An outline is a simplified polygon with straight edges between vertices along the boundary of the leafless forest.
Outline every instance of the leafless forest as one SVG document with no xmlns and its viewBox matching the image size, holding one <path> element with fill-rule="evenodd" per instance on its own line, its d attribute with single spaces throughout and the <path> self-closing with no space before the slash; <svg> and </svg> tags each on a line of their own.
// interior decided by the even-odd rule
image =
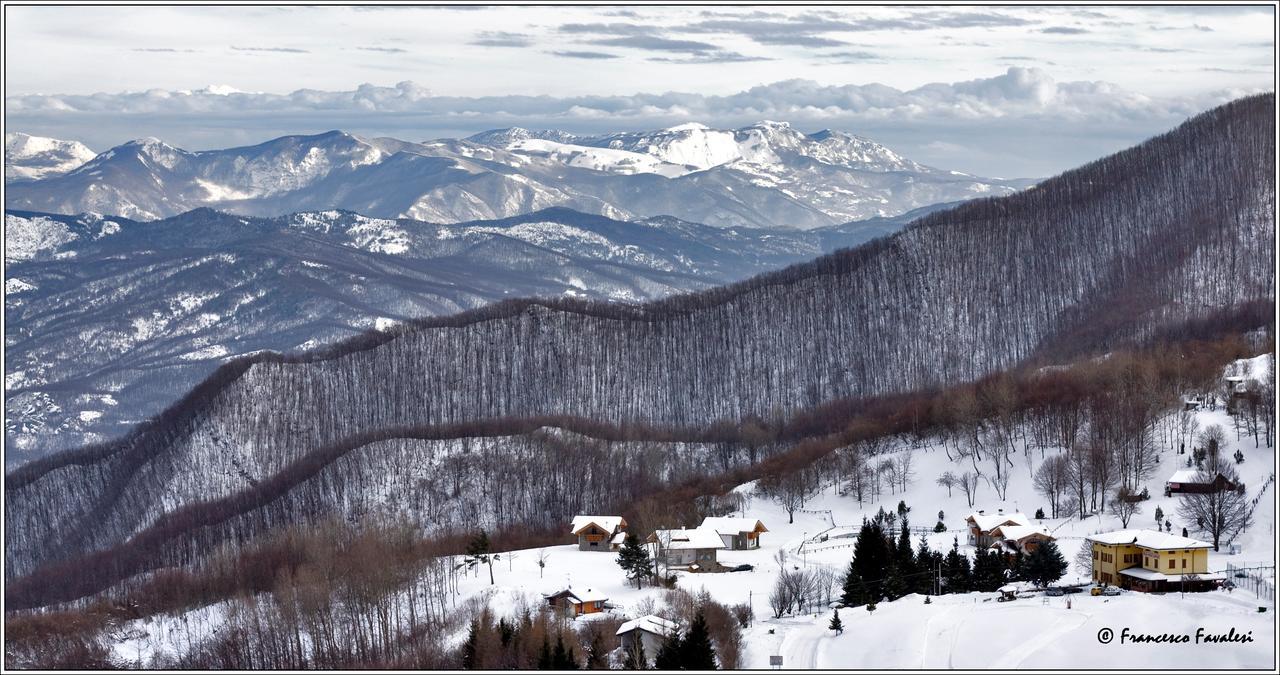
<svg viewBox="0 0 1280 675">
<path fill-rule="evenodd" d="M 1079 391 L 1037 394 L 1032 378 L 983 380 L 1002 371 L 1024 371 L 1120 348 L 1244 333 L 1273 321 L 1274 96 L 1258 96 L 1228 104 L 1131 150 L 1092 163 L 1014 196 L 976 201 L 928 217 L 891 237 L 728 287 L 640 306 L 518 301 L 352 340 L 325 351 L 290 359 L 267 354 L 229 364 L 161 415 L 118 441 L 56 455 L 13 471 L 6 482 L 7 595 L 19 607 L 86 597 L 138 572 L 202 559 L 229 542 L 247 541 L 288 523 L 373 514 L 404 517 L 448 535 L 462 521 L 541 534 L 587 504 L 631 504 L 651 526 L 664 516 L 654 500 L 695 506 L 727 481 L 759 478 L 780 499 L 801 495 L 823 470 L 864 480 L 876 438 L 886 431 L 948 433 L 957 454 L 1000 485 L 1001 453 L 1015 432 L 1065 437 L 1071 424 L 1087 426 L 1105 452 L 1106 477 L 1078 490 L 1060 477 L 1046 476 L 1062 508 L 1079 508 L 1143 477 L 1145 435 L 1183 377 L 1202 382 L 1232 348 L 1192 350 L 1186 373 L 1154 372 L 1106 387 L 1107 402 Z M 1077 408 L 1049 413 L 1052 400 L 1077 401 Z M 403 513 L 386 513 L 389 493 Z"/>
</svg>

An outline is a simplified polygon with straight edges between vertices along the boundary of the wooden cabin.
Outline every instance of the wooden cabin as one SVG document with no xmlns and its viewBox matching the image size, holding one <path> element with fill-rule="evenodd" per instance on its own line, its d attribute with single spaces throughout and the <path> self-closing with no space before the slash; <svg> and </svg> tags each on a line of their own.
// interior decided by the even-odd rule
<svg viewBox="0 0 1280 675">
<path fill-rule="evenodd" d="M 1229 489 L 1233 490 L 1241 488 L 1239 484 L 1228 479 L 1221 473 L 1214 473 L 1191 469 L 1184 469 L 1176 472 L 1166 481 L 1166 496 L 1189 493 L 1198 494 L 1221 492 Z"/>
<path fill-rule="evenodd" d="M 602 612 L 607 608 L 608 597 L 604 594 L 588 588 L 584 591 L 575 591 L 571 589 L 566 589 L 544 597 L 550 607 L 557 612 L 573 618 L 587 614 Z"/>
<path fill-rule="evenodd" d="M 987 548 L 1003 538 L 992 534 L 992 531 L 1001 526 L 1030 526 L 1030 520 L 1020 512 L 1007 514 L 1000 508 L 995 514 L 988 514 L 984 509 L 969 515 L 966 519 L 968 534 L 968 543 L 973 546 Z"/>
<path fill-rule="evenodd" d="M 990 546 L 1009 554 L 1029 554 L 1041 544 L 1055 540 L 1046 527 L 1038 525 L 1002 525 L 992 529 L 990 534 L 994 541 Z"/>
<path fill-rule="evenodd" d="M 625 539 L 627 523 L 621 516 L 580 515 L 574 517 L 571 523 L 571 534 L 577 537 L 579 550 L 584 551 L 601 551 L 605 552 L 614 551 L 620 548 Z"/>
</svg>

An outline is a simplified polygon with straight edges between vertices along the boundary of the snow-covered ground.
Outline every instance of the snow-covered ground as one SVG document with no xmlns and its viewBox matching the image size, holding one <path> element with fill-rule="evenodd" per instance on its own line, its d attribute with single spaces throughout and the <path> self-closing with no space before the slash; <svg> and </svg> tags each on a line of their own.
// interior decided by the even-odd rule
<svg viewBox="0 0 1280 675">
<path fill-rule="evenodd" d="M 751 483 L 736 490 L 747 497 L 740 515 L 761 519 L 768 529 L 757 551 L 720 551 L 721 564 L 754 564 L 753 571 L 713 574 L 677 573 L 679 587 L 695 592 L 704 589 L 722 604 L 751 603 L 756 621 L 744 631 L 741 668 L 769 668 L 769 656 L 782 655 L 786 668 L 1188 668 L 1271 668 L 1275 658 L 1275 602 L 1244 591 L 1154 595 L 1126 592 L 1115 598 L 1078 593 L 1050 599 L 1038 594 L 1004 603 L 995 602 L 996 593 L 956 594 L 930 598 L 914 595 L 879 604 L 873 614 L 860 607 L 841 610 L 843 635 L 827 630 L 831 610 L 774 619 L 767 600 L 778 571 L 777 552 L 786 551 L 786 566 L 830 569 L 840 581 L 851 557 L 853 538 L 842 537 L 879 509 L 892 510 L 905 499 L 913 527 L 933 527 L 941 509 L 948 532 L 927 534 L 931 549 L 947 550 L 955 537 L 966 554 L 964 517 L 976 509 L 1021 511 L 1030 516 L 1048 503 L 1034 491 L 1030 477 L 1041 461 L 1040 450 L 1017 454 L 1006 501 L 1000 502 L 984 483 L 972 509 L 958 488 L 950 495 L 934 482 L 941 472 L 962 470 L 937 443 L 909 450 L 903 442 L 898 449 L 875 460 L 913 451 L 915 477 L 905 492 L 889 493 L 862 504 L 830 485 L 798 511 L 792 524 L 779 504 L 753 494 Z M 479 568 L 460 581 L 457 607 L 481 597 L 498 616 L 540 604 L 542 596 L 567 588 L 605 592 L 615 616 L 634 619 L 649 598 L 661 608 L 663 590 L 652 587 L 637 589 L 627 582 L 612 553 L 579 551 L 573 544 L 503 553 L 493 567 L 495 582 L 491 587 L 486 569 Z M 1251 529 L 1236 540 L 1240 553 L 1210 552 L 1210 572 L 1222 572 L 1230 563 L 1240 567 L 1275 566 L 1275 513 L 1273 484 L 1259 502 Z M 1256 447 L 1251 436 L 1236 437 L 1231 418 L 1220 408 L 1195 412 L 1201 430 L 1217 423 L 1227 432 L 1226 457 L 1241 449 L 1246 459 L 1238 468 L 1251 496 L 1258 493 L 1275 467 L 1274 448 Z M 1087 582 L 1073 562 L 1085 535 L 1122 528 L 1117 518 L 1104 514 L 1084 519 L 1044 519 L 1071 566 L 1065 581 Z M 1163 498 L 1163 482 L 1186 461 L 1173 450 L 1165 450 L 1147 486 L 1151 496 L 1129 527 L 1152 527 L 1157 505 L 1180 532 L 1176 498 Z M 133 660 L 211 621 L 208 609 L 188 619 L 166 618 L 148 621 L 149 638 L 120 643 L 118 655 Z M 1189 644 L 1121 644 L 1123 630 L 1131 633 L 1190 635 Z M 1196 644 L 1199 629 L 1208 634 L 1248 635 L 1251 642 Z M 1251 363 L 1254 375 L 1267 371 L 1264 358 Z M 1098 634 L 1112 630 L 1113 640 L 1104 645 Z"/>
</svg>

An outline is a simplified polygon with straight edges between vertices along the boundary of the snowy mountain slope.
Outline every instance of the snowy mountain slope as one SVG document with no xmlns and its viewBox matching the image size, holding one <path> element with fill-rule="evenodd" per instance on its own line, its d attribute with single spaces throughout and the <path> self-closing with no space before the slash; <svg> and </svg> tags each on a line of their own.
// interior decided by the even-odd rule
<svg viewBox="0 0 1280 675">
<path fill-rule="evenodd" d="M 929 605 L 917 594 L 878 604 L 874 614 L 857 607 L 839 611 L 846 630 L 839 636 L 827 628 L 831 615 L 820 589 L 816 611 L 774 617 L 768 600 L 779 569 L 775 556 L 782 552 L 790 566 L 842 575 L 847 568 L 853 539 L 842 537 L 879 510 L 894 511 L 900 500 L 909 505 L 911 525 L 929 527 L 940 511 L 947 531 L 924 536 L 932 550 L 947 550 L 957 538 L 962 554 L 974 553 L 965 540 L 964 517 L 976 509 L 1033 512 L 1046 504 L 1029 479 L 1043 461 L 1061 449 L 1019 446 L 1011 456 L 1009 493 L 1002 502 L 983 484 L 972 507 L 958 489 L 951 493 L 933 482 L 937 475 L 971 469 L 966 460 L 949 460 L 941 438 L 891 437 L 876 462 L 912 453 L 915 476 L 904 490 L 885 491 L 862 502 L 829 483 L 790 518 L 780 504 L 756 493 L 751 482 L 733 490 L 744 498 L 736 515 L 762 520 L 768 529 L 758 550 L 720 551 L 717 560 L 726 565 L 751 564 L 754 570 L 719 574 L 675 573 L 677 587 L 696 593 L 704 590 L 723 604 L 751 603 L 755 619 L 744 631 L 740 668 L 765 669 L 772 655 L 783 655 L 785 667 L 796 669 L 1056 667 L 1145 667 L 1155 661 L 1167 667 L 1266 667 L 1274 658 L 1275 602 L 1246 591 L 1161 596 L 1127 593 L 1117 597 L 1093 597 L 1085 593 L 1051 599 L 1038 594 L 1007 603 L 995 602 L 995 593 L 975 592 L 931 597 Z M 508 437 L 445 441 L 386 441 L 341 461 L 349 472 L 344 482 L 322 474 L 309 483 L 337 491 L 320 501 L 346 514 L 405 515 L 439 527 L 459 521 L 493 527 L 501 496 L 485 501 L 493 510 L 482 514 L 463 512 L 449 496 L 447 466 L 463 456 L 505 452 L 518 459 L 516 466 L 555 449 L 547 440 L 559 436 L 579 447 L 589 440 L 553 430 L 541 430 L 528 439 Z M 597 590 L 609 598 L 608 618 L 636 618 L 648 601 L 663 605 L 664 589 L 650 585 L 639 589 L 625 579 L 613 555 L 579 551 L 574 544 L 504 552 L 491 586 L 484 570 L 464 574 L 458 585 L 458 612 L 476 611 L 483 604 L 500 617 L 511 618 L 549 594 L 568 587 Z M 157 667 L 153 661 L 191 648 L 227 622 L 230 603 L 218 603 L 172 616 L 155 616 L 131 622 L 114 646 L 119 658 Z M 1253 632 L 1254 642 L 1234 645 L 1225 653 L 1199 645 L 1165 645 L 1157 653 L 1135 648 L 1112 652 L 1098 649 L 1097 633 L 1106 626 L 1118 632 L 1123 625 L 1140 632 Z M 1210 570 L 1275 563 L 1274 502 L 1263 500 L 1239 554 L 1210 553 Z M 1084 518 L 1043 519 L 1070 562 L 1087 534 L 1122 528 L 1115 515 L 1101 513 Z M 1144 487 L 1154 496 L 1132 524 L 1147 526 L 1157 505 L 1181 528 L 1174 499 L 1159 497 L 1165 477 L 1180 467 L 1182 457 L 1162 433 L 1161 461 Z M 1229 434 L 1225 453 L 1243 452 L 1242 476 L 1248 485 L 1261 486 L 1274 465 L 1275 450 Z M 710 447 L 631 443 L 618 447 L 620 454 L 662 453 L 661 467 L 681 467 Z M 213 495 L 232 488 L 236 474 L 203 466 L 196 474 Z M 1233 425 L 1221 408 L 1193 413 L 1199 428 Z M 574 513 L 591 510 L 593 496 L 569 495 L 586 501 L 567 505 Z M 973 643 L 996 640 L 1001 649 L 974 652 Z M 455 647 L 465 636 L 465 620 L 447 642 Z M 1252 373 L 1265 373 L 1266 357 L 1250 360 Z M 1083 581 L 1074 564 L 1064 582 Z M 1158 424 L 1178 426 L 1172 409 Z M 576 619 L 576 625 L 602 617 Z"/>
<path fill-rule="evenodd" d="M 14 212 L 6 214 L 7 306 L 6 434 L 10 466 L 54 450 L 120 435 L 133 424 L 161 410 L 228 358 L 263 350 L 286 352 L 329 344 L 341 338 L 411 319 L 451 313 L 512 297 L 569 297 L 641 301 L 730 282 L 890 233 L 927 211 L 804 232 L 714 228 L 665 217 L 626 223 L 558 208 L 508 219 L 449 225 L 370 218 L 346 212 L 309 212 L 264 221 L 201 210 L 151 224 L 94 215 L 68 216 Z"/>
<path fill-rule="evenodd" d="M 765 123 L 733 131 L 713 130 L 694 124 L 658 131 L 582 138 L 558 131 L 496 130 L 461 140 L 447 139 L 414 143 L 389 138 L 363 139 L 336 131 L 313 136 L 287 136 L 253 147 L 197 152 L 175 149 L 155 139 L 136 140 L 106 152 L 66 175 L 14 186 L 7 193 L 7 209 L 63 213 L 95 212 L 142 220 L 166 217 L 204 206 L 244 215 L 271 216 L 302 211 L 340 209 L 386 218 L 406 217 L 437 222 L 459 222 L 515 216 L 556 206 L 628 220 L 666 215 L 716 226 L 808 229 L 875 217 L 892 216 L 932 204 L 1014 192 L 1028 182 L 983 179 L 918 165 L 869 140 L 827 130 L 807 137 L 783 124 Z"/>
<path fill-rule="evenodd" d="M 223 367 L 165 414 L 118 441 L 52 457 L 15 472 L 32 500 L 57 502 L 58 491 L 73 483 L 88 539 L 27 536 L 28 548 L 12 554 L 27 565 L 125 539 L 135 524 L 159 517 L 168 480 L 199 481 L 186 468 L 221 461 L 230 452 L 257 477 L 275 476 L 297 463 L 316 470 L 315 459 L 358 439 L 378 439 L 401 428 L 465 430 L 492 420 L 532 420 L 569 415 L 603 424 L 695 428 L 754 419 L 776 419 L 832 401 L 946 386 L 1022 365 L 1059 361 L 1162 335 L 1187 336 L 1201 322 L 1244 332 L 1267 323 L 1274 300 L 1274 97 L 1259 95 L 1202 114 L 1167 134 L 1005 198 L 972 202 L 924 217 L 891 237 L 724 288 L 639 305 L 566 302 L 517 302 L 425 321 L 297 357 L 262 355 Z M 522 236 L 553 241 L 541 228 L 521 228 Z"/>
<path fill-rule="evenodd" d="M 81 143 L 28 135 L 20 132 L 10 132 L 5 134 L 5 183 L 38 180 L 62 175 L 80 166 L 93 158 L 97 154 Z"/>
</svg>

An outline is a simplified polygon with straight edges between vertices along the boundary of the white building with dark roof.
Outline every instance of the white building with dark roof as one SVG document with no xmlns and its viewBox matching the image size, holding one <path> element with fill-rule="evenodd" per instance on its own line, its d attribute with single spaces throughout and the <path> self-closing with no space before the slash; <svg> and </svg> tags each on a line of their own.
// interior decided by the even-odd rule
<svg viewBox="0 0 1280 675">
<path fill-rule="evenodd" d="M 740 550 L 755 549 L 760 547 L 760 541 L 759 534 L 769 531 L 759 519 L 740 517 L 706 517 L 700 527 L 714 530 L 720 536 L 725 548 L 732 550 Z"/>
</svg>

